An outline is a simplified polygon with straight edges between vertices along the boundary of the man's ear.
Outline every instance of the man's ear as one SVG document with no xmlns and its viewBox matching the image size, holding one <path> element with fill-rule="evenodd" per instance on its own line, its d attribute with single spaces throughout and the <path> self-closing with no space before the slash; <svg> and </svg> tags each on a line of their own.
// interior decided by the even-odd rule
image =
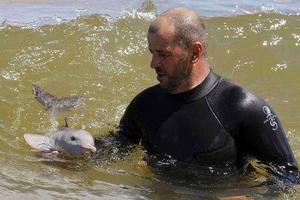
<svg viewBox="0 0 300 200">
<path fill-rule="evenodd" d="M 194 63 L 198 62 L 199 59 L 203 56 L 204 52 L 203 46 L 201 42 L 196 42 L 192 44 L 192 63 Z"/>
</svg>

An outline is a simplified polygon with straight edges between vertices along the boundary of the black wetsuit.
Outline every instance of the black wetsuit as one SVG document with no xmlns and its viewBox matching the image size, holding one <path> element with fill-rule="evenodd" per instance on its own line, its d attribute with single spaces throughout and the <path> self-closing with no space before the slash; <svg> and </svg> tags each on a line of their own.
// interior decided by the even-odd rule
<svg viewBox="0 0 300 200">
<path fill-rule="evenodd" d="M 297 170 L 297 165 L 295 159 L 280 123 L 278 117 L 267 103 L 262 99 L 254 95 L 247 90 L 227 80 L 212 72 L 210 72 L 207 78 L 200 85 L 189 91 L 179 94 L 169 94 L 158 85 L 152 87 L 147 89 L 134 98 L 128 107 L 120 123 L 120 134 L 126 138 L 132 143 L 136 144 L 141 143 L 149 154 L 169 155 L 178 160 L 185 161 L 195 161 L 200 164 L 206 166 L 226 166 L 230 164 L 237 166 L 241 165 L 243 158 L 247 155 L 251 155 L 264 162 L 271 162 L 280 165 L 289 166 Z"/>
</svg>

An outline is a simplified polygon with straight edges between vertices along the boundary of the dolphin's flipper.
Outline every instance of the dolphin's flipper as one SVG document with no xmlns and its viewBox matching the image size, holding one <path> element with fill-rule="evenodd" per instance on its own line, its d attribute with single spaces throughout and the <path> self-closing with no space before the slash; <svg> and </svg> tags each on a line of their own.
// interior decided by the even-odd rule
<svg viewBox="0 0 300 200">
<path fill-rule="evenodd" d="M 46 151 L 44 152 L 51 151 L 55 150 L 54 146 L 50 143 L 50 138 L 46 136 L 34 134 L 25 133 L 27 134 L 24 134 L 24 138 L 27 143 L 33 148 L 40 151 Z"/>
</svg>

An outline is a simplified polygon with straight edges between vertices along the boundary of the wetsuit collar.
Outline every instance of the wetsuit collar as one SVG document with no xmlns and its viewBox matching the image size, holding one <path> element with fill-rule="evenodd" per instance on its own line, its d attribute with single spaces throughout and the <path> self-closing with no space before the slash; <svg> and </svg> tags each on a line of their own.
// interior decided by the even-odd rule
<svg viewBox="0 0 300 200">
<path fill-rule="evenodd" d="M 182 93 L 176 94 L 169 94 L 175 97 L 178 101 L 187 103 L 192 102 L 201 98 L 205 96 L 210 93 L 210 92 L 217 84 L 221 78 L 220 76 L 211 71 L 210 72 L 203 82 L 198 85 L 194 88 L 188 91 Z"/>
</svg>

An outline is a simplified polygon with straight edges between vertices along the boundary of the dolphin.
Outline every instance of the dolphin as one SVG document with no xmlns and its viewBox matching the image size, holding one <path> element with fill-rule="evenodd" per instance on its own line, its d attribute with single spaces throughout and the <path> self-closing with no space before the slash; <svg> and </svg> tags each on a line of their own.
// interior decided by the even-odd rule
<svg viewBox="0 0 300 200">
<path fill-rule="evenodd" d="M 66 111 L 78 107 L 84 103 L 85 98 L 82 96 L 74 96 L 62 97 L 58 98 L 54 96 L 49 93 L 44 91 L 36 84 L 32 84 L 32 89 L 35 99 L 40 103 L 48 110 Z"/>
<path fill-rule="evenodd" d="M 52 132 L 50 136 L 36 134 L 26 133 L 24 134 L 24 138 L 27 143 L 33 148 L 39 152 L 45 157 L 62 155 L 66 155 L 72 157 L 76 157 L 84 155 L 86 153 L 96 153 L 97 150 L 94 143 L 94 139 L 89 132 L 79 129 L 75 129 L 67 127 L 62 128 L 56 131 Z"/>
<path fill-rule="evenodd" d="M 94 143 L 94 139 L 89 132 L 81 129 L 74 129 L 68 127 L 67 119 L 65 117 L 65 127 L 58 129 L 57 128 L 46 135 L 33 134 L 29 133 L 25 133 L 24 136 L 25 141 L 33 148 L 39 152 L 40 152 L 43 157 L 55 157 L 59 155 L 65 155 L 73 157 L 81 156 L 87 152 L 94 153 L 97 151 Z M 50 115 L 58 111 L 63 111 L 72 109 L 77 107 L 84 103 L 84 96 L 74 96 L 64 97 L 58 98 L 44 91 L 36 84 L 32 84 L 32 88 L 35 99 L 39 102 L 44 106 L 45 106 L 47 111 L 52 111 L 49 113 L 52 120 L 53 116 L 54 115 Z"/>
</svg>

